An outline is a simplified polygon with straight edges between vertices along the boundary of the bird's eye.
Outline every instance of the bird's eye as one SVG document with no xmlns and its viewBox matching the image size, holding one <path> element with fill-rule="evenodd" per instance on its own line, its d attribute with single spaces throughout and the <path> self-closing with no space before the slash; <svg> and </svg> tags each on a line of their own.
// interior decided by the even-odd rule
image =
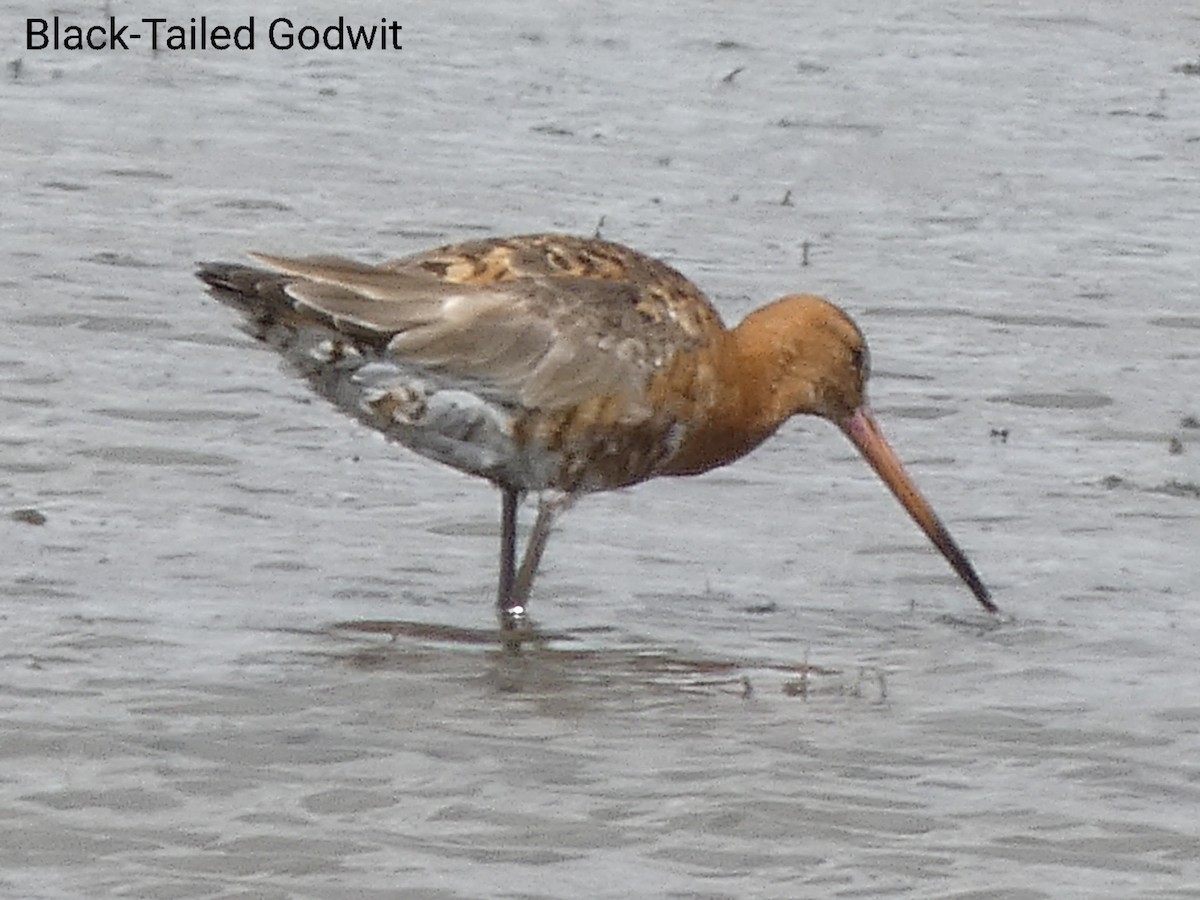
<svg viewBox="0 0 1200 900">
<path fill-rule="evenodd" d="M 861 378 L 864 383 L 869 379 L 870 373 L 870 355 L 867 346 L 864 344 L 851 350 L 852 360 L 855 368 L 860 374 Z"/>
</svg>

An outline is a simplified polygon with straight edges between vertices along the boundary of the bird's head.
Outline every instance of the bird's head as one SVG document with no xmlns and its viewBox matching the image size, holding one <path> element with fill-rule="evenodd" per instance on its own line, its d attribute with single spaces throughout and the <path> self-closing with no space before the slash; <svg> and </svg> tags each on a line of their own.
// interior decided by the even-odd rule
<svg viewBox="0 0 1200 900">
<path fill-rule="evenodd" d="M 737 329 L 741 355 L 767 417 L 777 423 L 797 414 L 817 415 L 834 423 L 848 437 L 987 610 L 997 611 L 986 587 L 912 480 L 883 434 L 865 397 L 870 373 L 870 356 L 863 333 L 848 315 L 829 301 L 813 295 L 788 295 L 752 313 Z"/>
</svg>

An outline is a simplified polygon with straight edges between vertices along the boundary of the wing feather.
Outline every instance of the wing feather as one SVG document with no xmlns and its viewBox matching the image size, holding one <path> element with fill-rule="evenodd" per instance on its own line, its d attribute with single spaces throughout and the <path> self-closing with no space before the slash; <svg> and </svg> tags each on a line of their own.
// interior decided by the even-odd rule
<svg viewBox="0 0 1200 900">
<path fill-rule="evenodd" d="M 335 256 L 283 257 L 251 254 L 279 275 L 273 276 L 300 315 L 313 317 L 323 326 L 371 344 L 404 363 L 477 384 L 486 394 L 509 404 L 544 410 L 566 408 L 598 395 L 613 394 L 627 398 L 631 414 L 642 407 L 644 389 L 651 375 L 677 352 L 702 344 L 723 328 L 715 312 L 696 288 L 667 266 L 615 244 L 543 235 L 445 247 L 375 266 Z"/>
</svg>

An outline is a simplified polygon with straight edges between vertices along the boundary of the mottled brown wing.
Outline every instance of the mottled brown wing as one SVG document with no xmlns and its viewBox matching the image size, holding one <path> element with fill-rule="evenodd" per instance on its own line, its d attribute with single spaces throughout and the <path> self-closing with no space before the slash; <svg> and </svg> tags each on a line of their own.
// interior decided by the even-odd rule
<svg viewBox="0 0 1200 900">
<path fill-rule="evenodd" d="M 705 344 L 724 329 L 716 313 L 695 287 L 669 267 L 613 243 L 543 235 L 457 245 L 374 266 L 331 257 L 293 259 L 256 255 L 257 259 L 288 277 L 282 289 L 294 299 L 297 311 L 358 339 L 368 335 L 401 360 L 479 383 L 488 393 L 527 407 L 547 410 L 570 407 L 596 395 L 619 394 L 628 397 L 631 415 L 639 405 L 649 376 L 676 353 Z"/>
<path fill-rule="evenodd" d="M 576 280 L 590 283 L 603 282 L 628 285 L 637 295 L 633 303 L 640 316 L 652 322 L 671 322 L 682 334 L 704 343 L 725 328 L 720 317 L 705 295 L 689 280 L 669 265 L 618 243 L 592 238 L 542 233 L 453 244 L 386 262 L 379 267 L 389 271 L 431 274 L 440 280 L 465 285 L 499 284 L 527 279 Z"/>
</svg>

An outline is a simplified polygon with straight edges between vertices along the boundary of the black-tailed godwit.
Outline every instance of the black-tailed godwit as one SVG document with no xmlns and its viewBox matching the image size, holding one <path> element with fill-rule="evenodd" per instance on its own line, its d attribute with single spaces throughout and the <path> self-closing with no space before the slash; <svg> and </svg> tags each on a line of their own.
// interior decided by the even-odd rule
<svg viewBox="0 0 1200 900">
<path fill-rule="evenodd" d="M 250 333 L 282 354 L 315 391 L 388 437 L 430 458 L 494 483 L 502 495 L 498 609 L 505 628 L 524 622 L 530 589 L 556 516 L 581 494 L 629 486 L 654 477 L 703 473 L 746 455 L 794 415 L 816 415 L 832 421 L 852 441 L 987 611 L 998 611 L 987 589 L 888 445 L 865 399 L 870 357 L 861 331 L 845 313 L 821 297 L 791 294 L 758 309 L 730 330 L 700 290 L 672 267 L 617 243 L 552 234 L 538 234 L 454 244 L 373 266 L 332 256 L 288 258 L 251 254 L 268 269 L 220 263 L 204 264 L 198 272 L 216 298 L 242 313 Z M 515 563 L 519 500 L 530 491 L 539 495 L 539 508 L 519 566 Z"/>
</svg>

